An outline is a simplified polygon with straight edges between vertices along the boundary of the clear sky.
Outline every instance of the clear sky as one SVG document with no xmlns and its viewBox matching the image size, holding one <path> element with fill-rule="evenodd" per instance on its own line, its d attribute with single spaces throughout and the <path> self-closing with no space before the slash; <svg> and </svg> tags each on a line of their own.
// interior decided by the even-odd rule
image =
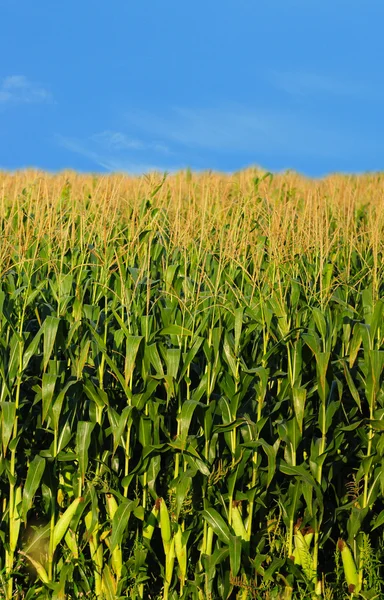
<svg viewBox="0 0 384 600">
<path fill-rule="evenodd" d="M 291 168 L 308 175 L 321 175 L 332 172 L 358 172 L 384 170 L 384 34 L 384 0 L 193 0 L 0 0 L 0 169 L 36 167 L 56 172 L 65 168 L 96 172 L 123 171 L 138 173 L 154 169 L 170 171 L 181 168 L 233 171 L 256 164 L 273 171 Z"/>
</svg>

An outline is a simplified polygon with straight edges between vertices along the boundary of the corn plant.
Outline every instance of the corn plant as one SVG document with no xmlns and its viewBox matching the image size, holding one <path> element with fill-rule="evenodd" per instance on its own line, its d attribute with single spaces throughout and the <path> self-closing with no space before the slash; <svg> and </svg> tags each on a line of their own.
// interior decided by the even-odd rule
<svg viewBox="0 0 384 600">
<path fill-rule="evenodd" d="M 14 174 L 1 173 L 0 228 L 0 598 L 21 600 L 74 598 L 195 600 L 308 599 L 379 598 L 383 595 L 384 451 L 383 209 L 381 176 L 372 174 L 359 177 L 333 176 L 320 181 L 305 180 L 293 173 L 274 175 L 253 169 L 232 175 L 179 173 L 132 178 L 115 175 L 103 177 L 64 173 L 54 176 L 32 171 Z"/>
</svg>

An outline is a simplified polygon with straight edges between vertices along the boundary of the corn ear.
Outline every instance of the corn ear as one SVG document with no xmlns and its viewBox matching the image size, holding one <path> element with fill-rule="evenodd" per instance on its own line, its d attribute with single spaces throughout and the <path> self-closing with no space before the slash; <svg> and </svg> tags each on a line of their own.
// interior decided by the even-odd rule
<svg viewBox="0 0 384 600">
<path fill-rule="evenodd" d="M 98 598 L 102 596 L 102 576 L 101 574 L 103 570 L 104 563 L 103 552 L 103 548 L 100 543 L 93 553 L 93 561 L 96 567 L 95 572 L 95 589 L 96 597 Z"/>
<path fill-rule="evenodd" d="M 155 528 L 158 523 L 158 520 L 160 503 L 159 498 L 154 505 L 151 512 L 148 517 L 147 521 L 143 529 L 143 537 L 149 541 L 152 539 L 153 533 Z"/>
<path fill-rule="evenodd" d="M 122 554 L 122 550 L 120 546 L 116 546 L 113 551 L 112 554 L 111 563 L 112 567 L 118 581 L 121 578 L 122 574 L 123 559 Z"/>
<path fill-rule="evenodd" d="M 233 502 L 232 507 L 232 526 L 236 536 L 240 536 L 243 541 L 248 541 L 248 534 L 243 522 L 239 507 L 237 502 Z"/>
<path fill-rule="evenodd" d="M 303 534 L 297 529 L 294 536 L 296 556 L 294 552 L 295 560 L 295 564 L 301 565 L 306 576 L 312 581 L 316 578 L 316 574 L 314 573 L 312 556 Z"/>
<path fill-rule="evenodd" d="M 88 535 L 90 536 L 94 529 L 91 532 L 92 516 L 92 512 L 91 510 L 87 512 L 84 518 L 84 522 L 87 530 Z"/>
<path fill-rule="evenodd" d="M 165 574 L 164 589 L 164 593 L 163 600 L 168 600 L 169 588 L 172 582 L 174 566 L 175 554 L 175 541 L 173 537 L 169 544 L 168 552 L 166 554 Z"/>
<path fill-rule="evenodd" d="M 347 544 L 344 540 L 340 539 L 338 541 L 338 548 L 341 554 L 345 577 L 348 587 L 349 593 L 359 592 L 359 580 L 358 573 L 352 552 Z"/>
<path fill-rule="evenodd" d="M 304 538 L 306 543 L 309 549 L 310 547 L 314 536 L 314 532 L 311 528 L 311 530 L 304 534 Z"/>
<path fill-rule="evenodd" d="M 187 572 L 187 548 L 185 543 L 183 540 L 183 532 L 181 526 L 178 524 L 177 530 L 174 536 L 175 550 L 176 557 L 180 568 L 181 578 L 184 585 Z"/>
<path fill-rule="evenodd" d="M 123 561 L 122 550 L 120 545 L 116 545 L 112 553 L 111 560 L 111 565 L 118 581 L 121 578 L 122 572 Z M 107 499 L 107 511 L 111 521 L 117 509 L 117 505 L 116 501 L 112 502 L 108 505 L 108 496 Z M 100 543 L 105 540 L 107 547 L 110 548 L 110 541 L 109 537 L 112 530 L 107 530 L 102 532 L 99 538 Z"/>
<path fill-rule="evenodd" d="M 60 486 L 57 492 L 57 503 L 60 508 L 62 508 L 63 507 L 65 495 L 62 488 Z"/>
<path fill-rule="evenodd" d="M 14 506 L 14 516 L 11 529 L 10 527 L 10 549 L 12 553 L 16 551 L 17 543 L 19 536 L 21 521 L 21 514 L 18 507 L 22 500 L 22 487 L 18 486 L 15 491 Z"/>
<path fill-rule="evenodd" d="M 86 515 L 84 521 L 87 529 L 88 541 L 90 547 L 92 560 L 94 560 L 94 555 L 96 554 L 98 546 L 100 545 L 98 538 L 97 533 L 100 527 L 98 521 L 91 530 L 92 520 L 92 511 L 90 510 Z"/>
<path fill-rule="evenodd" d="M 294 564 L 298 566 L 301 566 L 301 559 L 298 551 L 297 548 L 294 548 L 292 555 L 290 558 L 294 560 Z"/>
<path fill-rule="evenodd" d="M 53 552 L 55 550 L 62 540 L 79 505 L 84 499 L 81 497 L 77 497 L 71 504 L 61 516 L 55 526 L 53 534 Z"/>
<path fill-rule="evenodd" d="M 79 558 L 79 554 L 78 547 L 75 534 L 69 527 L 64 537 L 65 543 L 66 543 L 74 558 Z"/>
<path fill-rule="evenodd" d="M 294 564 L 300 566 L 302 565 L 302 561 L 298 547 L 300 544 L 300 540 L 298 535 L 298 538 L 295 538 L 295 547 L 293 551 Z M 308 548 L 309 550 L 314 536 L 314 531 L 312 528 L 308 528 L 306 532 L 307 533 L 302 534 L 302 538 L 303 537 Z M 296 529 L 296 533 L 300 530 Z"/>
<path fill-rule="evenodd" d="M 99 537 L 99 541 L 101 542 L 105 540 L 105 542 L 109 549 L 110 545 L 109 542 L 109 538 L 111 534 L 111 529 L 109 529 L 102 532 Z"/>
<path fill-rule="evenodd" d="M 70 498 L 74 496 L 74 489 L 72 481 L 72 473 L 69 471 L 65 471 L 63 475 L 64 476 L 60 476 L 60 483 L 64 491 Z"/>
<path fill-rule="evenodd" d="M 171 541 L 172 537 L 171 530 L 171 526 L 169 514 L 168 509 L 166 503 L 164 499 L 160 499 L 160 523 L 161 533 L 165 554 L 167 555 L 170 549 Z"/>
<path fill-rule="evenodd" d="M 98 531 L 101 525 L 97 522 L 91 530 L 92 520 L 92 509 L 85 516 L 84 520 L 87 530 L 89 547 L 90 547 L 91 558 L 95 566 L 95 593 L 97 598 L 101 598 L 103 594 L 102 587 L 103 586 L 102 579 L 103 565 L 104 567 L 103 548 L 98 539 Z"/>
<path fill-rule="evenodd" d="M 112 520 L 118 508 L 118 504 L 114 495 L 107 492 L 106 497 L 106 506 L 108 515 L 110 520 Z"/>
<path fill-rule="evenodd" d="M 213 540 L 214 532 L 212 528 L 213 527 L 208 526 L 207 536 L 206 543 L 205 552 L 207 555 L 211 555 L 212 553 Z"/>
<path fill-rule="evenodd" d="M 108 566 L 109 565 L 105 565 L 102 575 L 102 593 L 106 600 L 116 600 L 117 584 Z"/>
</svg>

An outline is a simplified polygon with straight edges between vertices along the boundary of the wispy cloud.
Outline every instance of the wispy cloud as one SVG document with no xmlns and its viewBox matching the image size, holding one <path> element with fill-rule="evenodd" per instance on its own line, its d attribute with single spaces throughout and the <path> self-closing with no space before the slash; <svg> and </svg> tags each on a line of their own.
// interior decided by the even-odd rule
<svg viewBox="0 0 384 600">
<path fill-rule="evenodd" d="M 367 155 L 378 150 L 379 143 L 360 130 L 355 122 L 341 125 L 330 118 L 326 113 L 314 115 L 294 107 L 278 109 L 237 105 L 208 108 L 175 108 L 160 115 L 132 109 L 124 118 L 124 131 L 104 130 L 85 139 L 61 137 L 59 143 L 71 151 L 83 155 L 108 171 L 127 171 L 136 173 L 154 170 L 163 171 L 174 171 L 189 166 L 194 169 L 215 168 L 219 156 L 230 164 L 267 164 L 271 159 L 286 163 L 310 157 L 317 159 L 350 159 L 364 151 Z"/>
<path fill-rule="evenodd" d="M 271 71 L 269 75 L 269 80 L 276 88 L 280 89 L 289 94 L 303 96 L 318 94 L 341 96 L 350 96 L 359 97 L 367 94 L 367 88 L 365 84 L 343 80 L 342 78 L 337 78 L 327 75 L 315 73 L 291 71 Z"/>
<path fill-rule="evenodd" d="M 52 95 L 48 90 L 38 83 L 30 81 L 28 78 L 22 75 L 12 75 L 4 78 L 0 85 L 0 105 L 15 104 L 46 103 L 52 101 Z"/>
<path fill-rule="evenodd" d="M 156 152 L 167 154 L 171 153 L 169 148 L 164 144 L 157 142 L 149 142 L 129 137 L 125 133 L 108 130 L 90 136 L 90 141 L 96 142 L 101 147 L 109 151 L 140 150 L 149 151 L 147 150 L 152 150 Z"/>
<path fill-rule="evenodd" d="M 133 174 L 138 174 L 155 171 L 174 171 L 181 168 L 158 159 L 163 155 L 171 153 L 168 147 L 158 142 L 148 142 L 130 137 L 123 133 L 107 130 L 95 134 L 84 140 L 57 135 L 56 140 L 60 146 L 85 157 L 104 169 L 111 172 L 123 171 Z"/>
<path fill-rule="evenodd" d="M 344 131 L 337 128 L 337 124 L 331 122 L 329 118 L 305 114 L 300 110 L 289 109 L 251 108 L 238 105 L 199 109 L 174 108 L 169 115 L 160 117 L 140 111 L 131 112 L 125 116 L 129 125 L 143 132 L 148 132 L 178 146 L 196 151 L 200 149 L 233 155 L 237 153 L 247 153 L 258 161 L 259 157 L 282 155 L 287 157 L 308 156 L 333 158 L 352 154 L 357 145 L 353 130 Z M 364 140 L 359 139 L 359 152 L 364 144 Z"/>
</svg>

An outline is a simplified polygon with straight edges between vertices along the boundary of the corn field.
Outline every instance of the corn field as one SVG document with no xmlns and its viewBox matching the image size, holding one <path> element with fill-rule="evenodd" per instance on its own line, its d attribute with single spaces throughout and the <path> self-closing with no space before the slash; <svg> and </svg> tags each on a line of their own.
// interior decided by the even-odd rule
<svg viewBox="0 0 384 600">
<path fill-rule="evenodd" d="M 0 430 L 0 599 L 60 599 L 211 600 L 383 599 L 384 521 L 384 341 L 383 310 L 384 178 L 378 174 L 307 180 L 292 172 L 272 176 L 256 168 L 230 175 L 184 171 L 168 177 L 155 173 L 144 177 L 79 175 L 68 171 L 54 176 L 35 171 L 0 173 Z"/>
</svg>

